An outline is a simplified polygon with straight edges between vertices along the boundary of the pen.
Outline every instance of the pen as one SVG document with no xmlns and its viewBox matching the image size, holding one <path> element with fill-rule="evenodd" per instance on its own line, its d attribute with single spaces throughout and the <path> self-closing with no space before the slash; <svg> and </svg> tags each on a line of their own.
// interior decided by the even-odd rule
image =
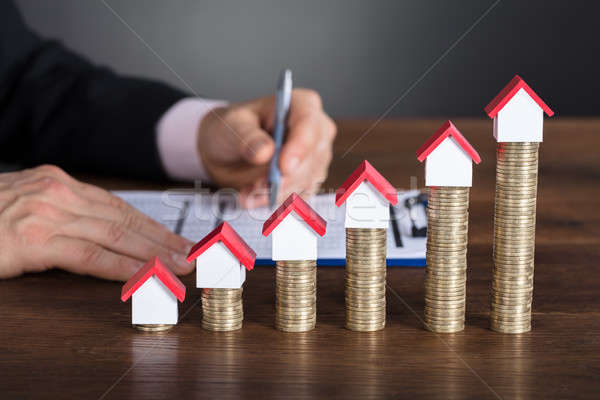
<svg viewBox="0 0 600 400">
<path fill-rule="evenodd" d="M 269 173 L 269 182 L 270 186 L 269 205 L 271 209 L 275 206 L 277 200 L 281 179 L 281 173 L 279 167 L 279 156 L 283 141 L 286 125 L 287 116 L 289 111 L 292 87 L 292 74 L 289 69 L 285 69 L 281 74 L 277 83 L 276 96 L 275 122 L 274 125 L 273 137 L 275 146 L 273 157 L 270 164 Z"/>
</svg>

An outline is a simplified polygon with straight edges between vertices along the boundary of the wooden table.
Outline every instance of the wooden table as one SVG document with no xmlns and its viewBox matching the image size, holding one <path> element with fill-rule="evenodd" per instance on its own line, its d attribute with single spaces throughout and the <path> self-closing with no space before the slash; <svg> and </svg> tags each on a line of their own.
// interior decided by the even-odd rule
<svg viewBox="0 0 600 400">
<path fill-rule="evenodd" d="M 344 329 L 344 269 L 326 266 L 318 270 L 318 324 L 313 332 L 289 335 L 274 330 L 274 269 L 261 266 L 249 274 L 245 289 L 245 318 L 243 330 L 229 333 L 211 333 L 201 329 L 200 291 L 194 288 L 194 276 L 184 277 L 189 294 L 180 308 L 181 320 L 176 329 L 161 335 L 139 333 L 130 326 L 130 305 L 119 302 L 120 284 L 54 271 L 0 282 L 0 398 L 71 398 L 75 399 L 160 398 L 387 398 L 597 398 L 600 390 L 600 187 L 600 120 L 556 119 L 547 121 L 541 153 L 533 331 L 522 335 L 502 335 L 489 330 L 495 144 L 490 121 L 457 119 L 456 124 L 482 155 L 483 163 L 474 167 L 474 181 L 471 196 L 467 319 L 465 332 L 441 335 L 425 331 L 422 325 L 424 268 L 392 268 L 388 270 L 388 320 L 386 330 L 373 333 L 355 333 Z M 330 177 L 325 187 L 336 188 L 361 160 L 367 157 L 397 188 L 408 188 L 413 175 L 423 186 L 423 170 L 415 158 L 415 150 L 443 121 L 383 121 L 344 157 L 344 153 L 371 124 L 367 121 L 341 121 Z"/>
</svg>

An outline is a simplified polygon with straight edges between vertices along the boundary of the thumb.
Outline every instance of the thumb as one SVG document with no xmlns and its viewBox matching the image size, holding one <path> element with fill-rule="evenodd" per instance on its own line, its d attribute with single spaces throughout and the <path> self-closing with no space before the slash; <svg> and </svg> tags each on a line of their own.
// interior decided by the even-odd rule
<svg viewBox="0 0 600 400">
<path fill-rule="evenodd" d="M 268 133 L 260 128 L 256 127 L 244 133 L 240 138 L 240 152 L 244 160 L 245 160 L 252 164 L 259 165 L 264 164 L 270 160 L 274 152 L 274 142 Z"/>
</svg>

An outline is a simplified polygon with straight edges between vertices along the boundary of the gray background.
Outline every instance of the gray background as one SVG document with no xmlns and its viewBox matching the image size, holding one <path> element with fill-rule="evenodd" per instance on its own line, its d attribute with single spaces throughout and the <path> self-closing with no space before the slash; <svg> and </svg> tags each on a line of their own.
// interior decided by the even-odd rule
<svg viewBox="0 0 600 400">
<path fill-rule="evenodd" d="M 596 20 L 600 7 L 596 1 L 502 0 L 436 65 L 417 83 L 422 74 L 494 3 L 490 0 L 417 1 L 383 0 L 222 1 L 162 0 L 105 0 L 195 92 L 205 96 L 237 101 L 272 92 L 279 69 L 288 66 L 294 71 L 295 85 L 315 88 L 322 94 L 326 109 L 335 117 L 378 117 L 396 101 L 388 116 L 483 116 L 483 106 L 518 72 L 559 115 L 595 115 L 600 107 L 598 71 L 598 29 Z M 43 35 L 59 39 L 96 62 L 111 66 L 119 72 L 161 79 L 181 88 L 189 90 L 101 1 L 61 0 L 18 0 L 18 4 L 28 24 Z"/>
</svg>

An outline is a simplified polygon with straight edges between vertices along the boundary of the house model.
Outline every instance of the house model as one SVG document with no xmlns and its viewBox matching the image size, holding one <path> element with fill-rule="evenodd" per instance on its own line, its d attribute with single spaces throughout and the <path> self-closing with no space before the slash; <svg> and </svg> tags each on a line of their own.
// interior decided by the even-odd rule
<svg viewBox="0 0 600 400">
<path fill-rule="evenodd" d="M 132 324 L 136 325 L 153 324 L 176 324 L 178 319 L 178 300 L 183 302 L 186 290 L 184 284 L 156 257 L 149 261 L 128 280 L 122 288 L 121 299 L 124 303 L 132 296 Z"/>
<path fill-rule="evenodd" d="M 451 121 L 447 121 L 416 152 L 419 162 L 425 161 L 425 172 L 426 186 L 443 186 L 470 187 L 472 184 L 472 162 L 480 163 L 481 159 L 478 153 L 469 143 L 452 123 Z"/>
<path fill-rule="evenodd" d="M 223 222 L 199 242 L 193 246 L 187 258 L 188 263 L 196 260 L 196 287 L 201 288 L 241 288 L 246 278 L 246 270 L 253 270 L 256 254 L 227 222 Z"/>
<path fill-rule="evenodd" d="M 398 201 L 396 189 L 365 159 L 339 188 L 336 193 L 336 204 L 339 208 L 342 204 L 346 203 L 345 218 L 345 228 L 386 228 L 389 224 L 389 204 L 396 205 Z"/>
<path fill-rule="evenodd" d="M 326 233 L 326 221 L 321 217 L 299 196 L 295 192 L 289 196 L 264 224 L 262 232 L 264 236 L 272 235 L 272 259 L 276 261 L 279 260 L 317 260 L 317 235 L 322 236 Z"/>
<path fill-rule="evenodd" d="M 494 120 L 493 127 L 494 136 L 498 142 L 543 142 L 543 112 L 551 117 L 554 113 L 528 85 L 517 74 L 485 108 L 485 112 Z"/>
</svg>

